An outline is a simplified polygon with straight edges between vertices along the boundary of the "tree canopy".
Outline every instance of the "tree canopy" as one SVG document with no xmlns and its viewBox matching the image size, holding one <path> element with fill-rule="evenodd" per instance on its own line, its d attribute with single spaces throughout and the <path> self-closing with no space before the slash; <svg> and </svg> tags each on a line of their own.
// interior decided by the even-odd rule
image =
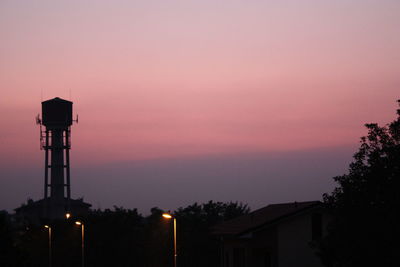
<svg viewBox="0 0 400 267">
<path fill-rule="evenodd" d="M 93 210 L 85 217 L 78 219 L 85 223 L 85 259 L 87 266 L 145 266 L 149 267 L 164 266 L 173 266 L 173 224 L 171 220 L 167 220 L 162 217 L 163 210 L 156 207 L 151 209 L 151 213 L 147 216 L 143 216 L 135 209 L 130 210 L 115 206 L 113 210 Z M 178 260 L 181 266 L 219 266 L 220 242 L 210 232 L 210 228 L 215 224 L 249 212 L 247 205 L 235 202 L 226 203 L 210 201 L 202 204 L 195 203 L 186 207 L 179 208 L 172 214 L 177 218 Z M 48 252 L 48 231 L 41 225 L 21 225 L 11 222 L 8 215 L 0 213 L 0 266 L 22 266 L 26 267 L 35 266 L 47 266 Z M 55 221 L 51 224 L 53 248 L 52 253 L 53 266 L 79 266 L 81 258 L 81 228 L 76 226 L 74 222 L 75 217 L 68 220 Z"/>
<path fill-rule="evenodd" d="M 400 259 L 398 255 L 400 248 L 400 161 L 400 109 L 397 109 L 397 119 L 383 127 L 373 122 L 365 125 L 368 130 L 368 135 L 361 138 L 359 151 L 354 154 L 354 161 L 350 164 L 348 174 L 333 178 L 339 184 L 331 194 L 324 194 L 324 202 L 331 212 L 333 217 L 326 236 L 319 245 L 319 253 L 323 262 L 328 266 L 400 266 Z"/>
</svg>

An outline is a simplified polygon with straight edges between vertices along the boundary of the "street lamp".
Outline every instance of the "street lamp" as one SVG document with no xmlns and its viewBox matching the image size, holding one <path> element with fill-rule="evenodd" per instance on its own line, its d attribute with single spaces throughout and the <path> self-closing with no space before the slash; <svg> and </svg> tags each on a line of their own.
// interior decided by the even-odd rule
<svg viewBox="0 0 400 267">
<path fill-rule="evenodd" d="M 72 216 L 71 215 L 70 213 L 66 213 L 65 215 L 66 219 L 68 219 Z"/>
<path fill-rule="evenodd" d="M 84 267 L 84 224 L 80 221 L 76 221 L 75 224 L 81 226 L 81 251 L 82 261 L 81 266 Z"/>
<path fill-rule="evenodd" d="M 174 227 L 174 267 L 177 267 L 177 253 L 176 230 L 176 218 L 172 215 L 168 213 L 163 213 L 162 216 L 163 217 L 167 219 L 173 219 Z"/>
<path fill-rule="evenodd" d="M 52 239 L 51 241 L 52 237 L 52 228 L 48 225 L 44 225 L 45 228 L 48 229 L 48 245 L 49 249 L 48 258 L 48 263 L 49 267 L 53 266 L 52 265 Z"/>
</svg>

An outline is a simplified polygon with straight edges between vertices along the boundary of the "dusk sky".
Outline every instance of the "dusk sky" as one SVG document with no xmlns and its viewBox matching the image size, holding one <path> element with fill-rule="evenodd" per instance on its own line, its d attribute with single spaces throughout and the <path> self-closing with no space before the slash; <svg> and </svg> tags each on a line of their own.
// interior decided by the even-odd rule
<svg viewBox="0 0 400 267">
<path fill-rule="evenodd" d="M 109 208 L 114 205 L 135 208 L 146 215 L 154 205 L 166 210 L 208 200 L 245 202 L 253 209 L 272 203 L 321 199 L 322 194 L 334 189 L 333 176 L 344 174 L 361 137 L 367 134 L 363 124 L 369 122 L 387 123 L 395 119 L 396 99 L 400 99 L 400 0 L 288 0 L 240 1 L 236 0 L 56 1 L 36 1 L 0 0 L 0 7 L 0 209 L 11 211 L 29 198 L 36 200 L 43 198 L 44 152 L 39 149 L 39 127 L 35 123 L 35 116 L 41 112 L 41 101 L 56 97 L 74 101 L 74 115 L 79 114 L 79 123 L 72 126 L 71 172 L 72 198 L 82 197 L 96 208 Z"/>
</svg>

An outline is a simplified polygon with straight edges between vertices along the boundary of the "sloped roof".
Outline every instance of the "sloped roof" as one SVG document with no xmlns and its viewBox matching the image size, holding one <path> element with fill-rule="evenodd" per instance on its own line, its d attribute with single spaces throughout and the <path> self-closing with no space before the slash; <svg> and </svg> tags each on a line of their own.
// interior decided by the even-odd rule
<svg viewBox="0 0 400 267">
<path fill-rule="evenodd" d="M 73 102 L 57 97 L 55 97 L 55 98 L 44 101 L 41 103 L 47 103 L 56 102 L 71 103 Z"/>
<path fill-rule="evenodd" d="M 236 218 L 222 223 L 217 225 L 213 229 L 213 233 L 219 235 L 235 235 L 244 233 L 258 228 L 278 221 L 289 216 L 294 215 L 301 212 L 314 207 L 321 205 L 321 201 L 309 201 L 307 202 L 296 202 L 276 204 L 272 204 L 260 209 L 254 211 L 250 213 Z"/>
</svg>

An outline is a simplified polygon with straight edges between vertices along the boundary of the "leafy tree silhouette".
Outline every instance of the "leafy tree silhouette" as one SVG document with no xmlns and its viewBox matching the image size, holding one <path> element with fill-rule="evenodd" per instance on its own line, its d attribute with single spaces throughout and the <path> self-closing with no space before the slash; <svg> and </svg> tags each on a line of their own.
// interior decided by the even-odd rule
<svg viewBox="0 0 400 267">
<path fill-rule="evenodd" d="M 328 234 L 318 245 L 318 252 L 325 266 L 400 266 L 400 259 L 399 255 L 400 247 L 400 116 L 400 109 L 397 109 L 397 119 L 387 125 L 382 127 L 375 123 L 366 124 L 368 135 L 361 138 L 361 145 L 358 152 L 354 156 L 354 161 L 350 164 L 348 174 L 333 178 L 339 185 L 331 194 L 323 194 L 324 202 L 332 213 L 333 218 L 328 230 Z"/>
<path fill-rule="evenodd" d="M 23 255 L 19 249 L 19 248 L 15 246 L 14 242 L 13 231 L 12 226 L 9 220 L 9 216 L 7 212 L 0 211 L 0 266 L 17 266 L 21 264 L 23 260 Z"/>
<path fill-rule="evenodd" d="M 206 266 L 219 266 L 220 258 L 220 242 L 215 235 L 210 234 L 210 228 L 216 224 L 236 217 L 248 213 L 250 209 L 244 204 L 236 202 L 230 202 L 226 203 L 209 201 L 209 202 L 201 204 L 195 203 L 184 208 L 180 208 L 174 213 L 177 219 L 178 245 L 178 265 L 195 267 Z"/>
<path fill-rule="evenodd" d="M 173 266 L 173 222 L 162 218 L 163 210 L 156 207 L 151 209 L 151 214 L 145 217 L 138 213 L 137 209 L 130 209 L 114 206 L 114 209 L 98 210 L 93 210 L 85 217 L 57 221 L 52 222 L 53 236 L 53 251 L 52 258 L 53 266 L 79 266 L 81 257 L 80 242 L 80 228 L 75 226 L 74 219 L 79 219 L 85 223 L 85 266 L 143 266 L 148 267 Z M 210 227 L 219 222 L 230 219 L 248 212 L 249 208 L 245 205 L 235 202 L 226 203 L 209 201 L 203 204 L 195 203 L 184 208 L 180 208 L 174 213 L 178 222 L 178 260 L 181 266 L 218 266 L 219 260 L 219 242 L 210 233 Z M 7 221 L 7 215 L 0 213 L 0 267 L 22 266 L 26 267 L 47 266 L 48 260 L 48 237 L 47 230 L 41 225 L 13 224 Z"/>
</svg>

